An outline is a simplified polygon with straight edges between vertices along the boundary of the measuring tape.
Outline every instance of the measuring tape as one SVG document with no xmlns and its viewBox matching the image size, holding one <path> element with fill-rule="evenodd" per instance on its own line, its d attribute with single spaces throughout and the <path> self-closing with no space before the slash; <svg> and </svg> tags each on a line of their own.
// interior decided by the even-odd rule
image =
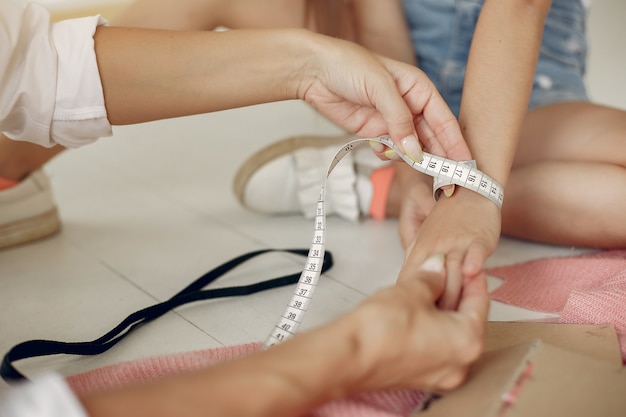
<svg viewBox="0 0 626 417">
<path fill-rule="evenodd" d="M 331 162 L 324 180 L 317 203 L 313 239 L 307 257 L 305 266 L 301 274 L 296 288 L 287 306 L 265 342 L 264 347 L 268 348 L 286 340 L 296 333 L 307 310 L 320 276 L 325 252 L 325 229 L 326 225 L 325 204 L 325 193 L 326 179 L 344 156 L 353 150 L 370 141 L 375 141 L 383 144 L 394 150 L 405 162 L 418 171 L 433 177 L 433 192 L 436 200 L 439 196 L 441 187 L 452 184 L 458 185 L 471 190 L 489 199 L 501 208 L 504 194 L 502 186 L 496 181 L 476 168 L 475 161 L 455 161 L 424 152 L 420 161 L 413 161 L 396 146 L 388 135 L 376 138 L 368 139 L 358 139 L 350 141 L 339 150 Z"/>
</svg>

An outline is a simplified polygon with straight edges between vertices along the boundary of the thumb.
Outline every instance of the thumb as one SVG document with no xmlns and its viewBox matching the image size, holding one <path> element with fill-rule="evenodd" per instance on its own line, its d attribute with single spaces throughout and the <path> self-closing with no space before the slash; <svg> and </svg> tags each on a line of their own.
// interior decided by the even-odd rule
<svg viewBox="0 0 626 417">
<path fill-rule="evenodd" d="M 445 274 L 445 258 L 443 254 L 433 254 L 420 265 L 416 271 L 406 270 L 403 271 L 404 275 L 409 274 L 403 281 L 416 282 L 418 281 L 426 286 L 431 300 L 434 304 L 439 299 L 445 288 L 446 277 Z M 423 291 L 424 286 L 421 287 Z"/>
<path fill-rule="evenodd" d="M 377 90 L 378 94 L 376 101 L 376 108 L 380 113 L 387 127 L 388 134 L 396 145 L 413 160 L 418 161 L 422 158 L 422 149 L 416 131 L 414 121 L 414 116 L 402 95 L 397 86 L 392 72 L 390 70 L 391 75 L 389 85 Z"/>
<path fill-rule="evenodd" d="M 422 160 L 422 149 L 413 122 L 413 116 L 408 107 L 399 94 L 397 94 L 398 103 L 391 103 L 388 110 L 386 106 L 378 106 L 387 125 L 389 135 L 394 143 L 410 158 L 415 161 Z"/>
</svg>

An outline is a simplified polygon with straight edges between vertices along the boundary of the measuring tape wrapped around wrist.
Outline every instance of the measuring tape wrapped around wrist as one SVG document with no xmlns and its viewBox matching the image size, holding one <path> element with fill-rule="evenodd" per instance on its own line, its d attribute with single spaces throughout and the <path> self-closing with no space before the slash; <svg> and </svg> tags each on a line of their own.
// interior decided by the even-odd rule
<svg viewBox="0 0 626 417">
<path fill-rule="evenodd" d="M 406 163 L 418 171 L 433 177 L 433 191 L 435 199 L 438 198 L 441 187 L 453 184 L 469 189 L 489 199 L 501 209 L 503 198 L 503 187 L 495 180 L 477 169 L 475 161 L 455 161 L 424 152 L 421 159 L 417 161 L 412 160 L 398 148 L 388 135 L 375 138 L 352 140 L 339 149 L 329 166 L 320 191 L 316 209 L 313 239 L 307 257 L 306 263 L 291 299 L 265 342 L 264 347 L 268 348 L 286 340 L 296 333 L 307 310 L 321 273 L 325 250 L 325 234 L 326 226 L 325 203 L 325 195 L 326 179 L 344 156 L 353 150 L 372 140 L 383 144 L 394 150 Z"/>
</svg>

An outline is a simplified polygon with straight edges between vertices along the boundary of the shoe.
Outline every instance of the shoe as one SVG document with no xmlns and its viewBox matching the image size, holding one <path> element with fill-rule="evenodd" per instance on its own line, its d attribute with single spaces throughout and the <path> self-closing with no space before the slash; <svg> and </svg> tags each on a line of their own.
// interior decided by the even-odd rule
<svg viewBox="0 0 626 417">
<path fill-rule="evenodd" d="M 47 175 L 40 169 L 32 173 L 18 184 L 14 186 L 0 191 L 0 249 L 34 241 L 52 235 L 60 230 L 60 221 Z"/>
<path fill-rule="evenodd" d="M 317 204 L 320 194 L 320 190 L 326 176 L 329 166 L 335 155 L 351 138 L 347 136 L 334 137 L 314 136 L 290 137 L 272 144 L 260 150 L 245 161 L 236 174 L 233 187 L 236 198 L 243 207 L 255 212 L 268 215 L 285 215 L 302 214 L 307 218 L 315 217 Z M 326 180 L 325 195 L 325 211 L 327 215 L 335 214 L 350 220 L 356 220 L 361 216 L 356 188 L 357 176 L 355 171 L 353 151 L 344 157 Z"/>
</svg>

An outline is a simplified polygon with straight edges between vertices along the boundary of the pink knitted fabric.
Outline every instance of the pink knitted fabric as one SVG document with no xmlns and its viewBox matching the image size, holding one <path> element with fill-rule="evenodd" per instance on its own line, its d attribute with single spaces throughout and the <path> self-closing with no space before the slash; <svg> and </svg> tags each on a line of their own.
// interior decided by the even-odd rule
<svg viewBox="0 0 626 417">
<path fill-rule="evenodd" d="M 161 356 L 122 363 L 96 369 L 68 377 L 67 381 L 70 387 L 77 393 L 120 387 L 127 384 L 145 382 L 158 378 L 178 373 L 207 367 L 222 361 L 229 360 L 249 354 L 261 348 L 261 343 L 253 343 Z M 361 394 L 345 400 L 330 402 L 319 407 L 302 417 L 404 417 L 409 415 L 420 403 L 424 398 L 424 394 L 418 391 L 406 390 L 395 390 Z"/>
<path fill-rule="evenodd" d="M 186 370 L 194 370 L 213 365 L 219 362 L 247 355 L 261 348 L 261 343 L 250 343 L 224 348 L 216 348 L 142 359 L 99 368 L 66 378 L 69 385 L 75 392 L 79 393 L 97 390 L 108 389 L 131 383 L 142 383 L 158 378 L 176 374 Z"/>
<path fill-rule="evenodd" d="M 491 292 L 491 297 L 496 300 L 531 310 L 552 313 L 560 313 L 560 323 L 612 324 L 615 328 L 620 341 L 623 360 L 626 364 L 626 250 L 611 250 L 570 257 L 551 258 L 535 260 L 513 265 L 488 269 L 487 274 L 504 279 L 503 285 Z"/>
</svg>

